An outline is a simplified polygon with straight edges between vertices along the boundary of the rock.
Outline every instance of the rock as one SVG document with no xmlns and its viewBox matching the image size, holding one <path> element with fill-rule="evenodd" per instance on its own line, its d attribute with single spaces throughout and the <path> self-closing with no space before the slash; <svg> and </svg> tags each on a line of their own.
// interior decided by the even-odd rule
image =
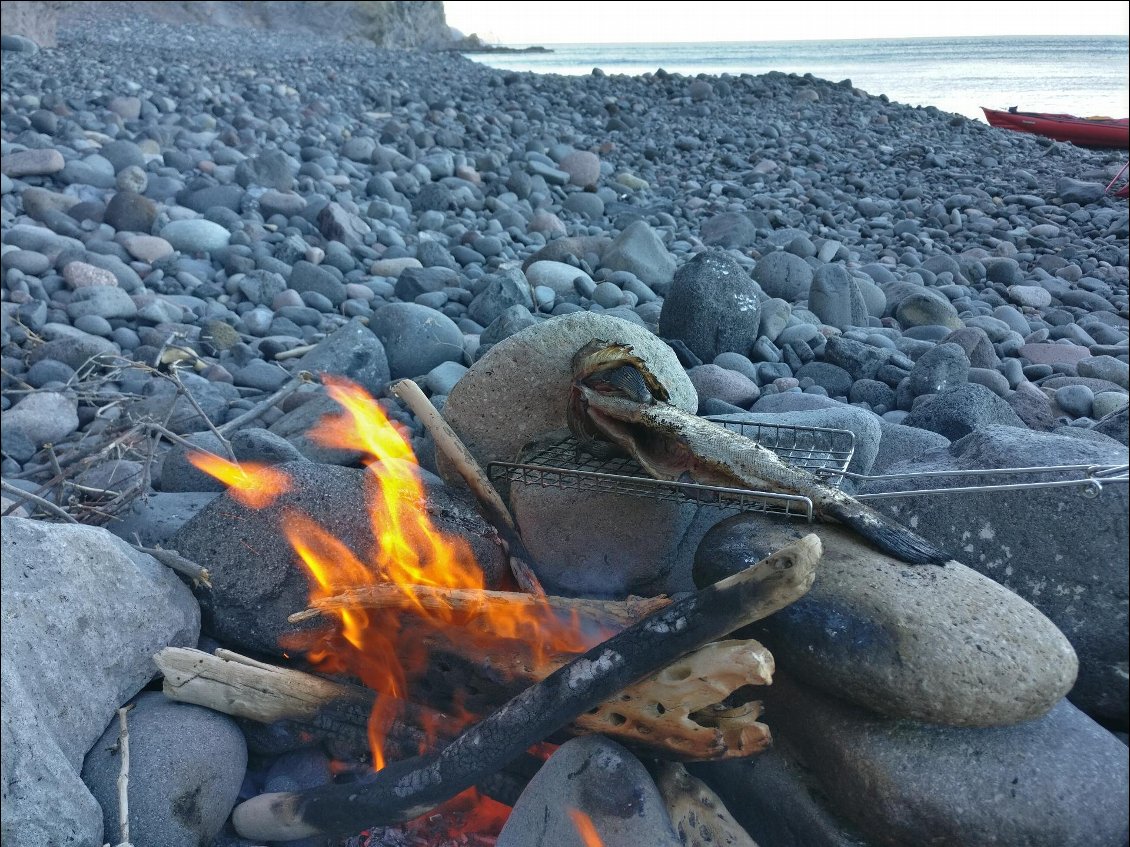
<svg viewBox="0 0 1130 847">
<path fill-rule="evenodd" d="M 826 362 L 812 361 L 799 368 L 795 374 L 796 378 L 802 380 L 806 378 L 812 379 L 816 385 L 823 387 L 831 398 L 847 397 L 853 386 L 854 382 L 850 374 L 841 367 Z"/>
<path fill-rule="evenodd" d="M 1007 290 L 1009 299 L 1016 305 L 1040 309 L 1050 305 L 1052 298 L 1050 292 L 1040 286 L 1018 285 L 1010 285 Z"/>
<path fill-rule="evenodd" d="M 1080 377 L 1106 380 L 1126 389 L 1130 389 L 1130 365 L 1126 362 L 1109 355 L 1103 355 L 1081 359 L 1077 364 L 1077 372 Z"/>
<path fill-rule="evenodd" d="M 1128 798 L 1126 746 L 1064 700 L 1044 717 L 1015 726 L 983 729 L 946 728 L 885 720 L 822 695 L 795 682 L 779 671 L 765 698 L 767 715 L 777 716 L 772 729 L 792 744 L 832 805 L 878 844 L 931 844 L 940 847 L 1087 847 L 1124 844 L 1127 837 L 1125 806 Z"/>
<path fill-rule="evenodd" d="M 559 163 L 560 169 L 568 174 L 568 183 L 586 188 L 596 185 L 600 177 L 600 160 L 596 154 L 586 151 L 573 151 L 562 158 Z"/>
<path fill-rule="evenodd" d="M 1065 176 L 1060 178 L 1056 184 L 1056 193 L 1064 203 L 1076 203 L 1084 206 L 1096 203 L 1105 196 L 1105 187 L 1102 183 L 1082 181 Z"/>
<path fill-rule="evenodd" d="M 135 498 L 126 513 L 108 524 L 106 528 L 116 536 L 132 544 L 136 533 L 141 545 L 146 547 L 167 546 L 168 539 L 189 519 L 215 498 L 216 493 L 189 492 L 163 493 L 157 492 L 142 498 Z"/>
<path fill-rule="evenodd" d="M 193 447 L 183 444 L 175 444 L 163 455 L 156 478 L 162 491 L 170 493 L 189 492 L 219 494 L 227 490 L 227 485 L 214 477 L 198 468 L 188 460 L 189 453 L 198 450 L 209 452 L 221 456 L 226 456 L 226 450 L 215 434 L 209 431 L 191 433 L 184 440 Z"/>
<path fill-rule="evenodd" d="M 313 292 L 326 297 L 335 307 L 340 305 L 347 299 L 345 285 L 334 272 L 324 267 L 300 259 L 294 264 L 288 283 L 290 288 L 300 293 Z"/>
<path fill-rule="evenodd" d="M 1055 404 L 1065 413 L 1074 418 L 1091 417 L 1094 392 L 1085 385 L 1068 385 L 1056 389 L 1054 393 Z"/>
<path fill-rule="evenodd" d="M 964 384 L 969 381 L 970 361 L 965 351 L 960 345 L 953 343 L 943 343 L 935 346 L 919 357 L 909 375 L 909 390 L 914 397 L 926 394 L 936 394 Z"/>
<path fill-rule="evenodd" d="M 108 340 L 77 331 L 75 334 L 56 338 L 32 350 L 28 356 L 29 364 L 50 359 L 64 363 L 82 375 L 88 374 L 98 360 L 109 362 L 121 352 L 117 345 Z"/>
<path fill-rule="evenodd" d="M 881 421 L 881 438 L 876 456 L 869 472 L 874 475 L 887 474 L 891 468 L 907 460 L 914 460 L 931 450 L 948 447 L 950 443 L 946 437 L 928 430 L 885 421 Z"/>
<path fill-rule="evenodd" d="M 960 329 L 964 326 L 953 305 L 942 295 L 931 289 L 923 289 L 901 298 L 895 308 L 894 317 L 904 329 L 919 326 L 944 326 L 953 330 Z"/>
<path fill-rule="evenodd" d="M 109 271 L 99 267 L 74 260 L 63 267 L 63 276 L 71 290 L 93 287 L 117 287 L 118 283 L 114 275 Z"/>
<path fill-rule="evenodd" d="M 384 346 L 392 379 L 421 377 L 443 361 L 463 361 L 463 334 L 450 318 L 438 311 L 415 303 L 389 303 L 375 310 L 369 321 L 369 327 Z"/>
<path fill-rule="evenodd" d="M 174 220 L 163 227 L 160 234 L 175 250 L 192 254 L 213 252 L 227 246 L 232 234 L 220 225 L 204 219 Z"/>
<path fill-rule="evenodd" d="M 261 154 L 241 161 L 236 165 L 235 178 L 238 183 L 245 188 L 254 185 L 283 192 L 292 190 L 295 183 L 294 173 L 297 169 L 297 165 L 287 154 L 280 150 L 269 150 Z"/>
<path fill-rule="evenodd" d="M 1001 362 L 992 343 L 985 330 L 977 327 L 966 327 L 955 331 L 943 338 L 941 343 L 953 343 L 959 345 L 964 351 L 969 360 L 971 368 L 996 369 Z"/>
<path fill-rule="evenodd" d="M 137 305 L 129 295 L 116 285 L 98 285 L 76 289 L 72 300 L 66 306 L 66 314 L 74 321 L 85 316 L 92 315 L 108 320 L 118 318 L 127 319 L 135 317 L 138 313 Z"/>
<path fill-rule="evenodd" d="M 104 217 L 105 222 L 120 232 L 150 233 L 157 219 L 158 211 L 156 204 L 150 199 L 135 192 L 127 191 L 119 191 L 112 197 L 107 205 Z"/>
<path fill-rule="evenodd" d="M 1073 489 L 1036 489 L 877 500 L 874 504 L 936 544 L 960 554 L 961 560 L 1033 603 L 1067 635 L 1080 658 L 1079 680 L 1069 697 L 1081 708 L 1106 720 L 1126 721 L 1130 696 L 1126 679 L 1128 575 L 1125 566 L 1128 498 L 1126 486 L 1106 486 L 1098 499 L 1085 498 Z M 1127 463 L 1126 449 L 1002 426 L 991 426 L 958 441 L 947 449 L 936 449 L 885 469 L 890 473 L 911 473 L 966 469 Z M 944 476 L 927 480 L 868 484 L 867 491 L 969 485 L 968 479 Z"/>
<path fill-rule="evenodd" d="M 280 436 L 265 429 L 251 427 L 237 432 L 231 439 L 231 445 L 237 461 L 254 461 L 273 465 L 307 460 L 291 443 Z"/>
<path fill-rule="evenodd" d="M 43 444 L 59 442 L 79 428 L 76 399 L 65 394 L 49 391 L 40 391 L 27 395 L 3 414 L 3 426 L 0 430 L 0 439 L 5 453 L 18 461 L 27 461 Z"/>
<path fill-rule="evenodd" d="M 160 844 L 164 847 L 194 847 L 207 843 L 219 832 L 237 799 L 246 769 L 247 751 L 243 735 L 235 721 L 222 713 L 198 706 L 175 703 L 160 693 L 150 692 L 138 696 L 128 716 L 130 734 L 129 823 L 138 843 Z M 116 717 L 86 756 L 81 777 L 103 810 L 103 832 L 119 833 L 118 779 L 122 760 L 118 753 L 119 727 Z"/>
<path fill-rule="evenodd" d="M 432 369 L 425 378 L 424 382 L 432 396 L 439 395 L 447 396 L 468 369 L 458 362 L 444 362 Z"/>
<path fill-rule="evenodd" d="M 579 833 L 572 813 L 579 810 L 588 816 L 603 847 L 679 847 L 682 843 L 675 832 L 659 792 L 643 764 L 622 746 L 597 734 L 570 740 L 555 751 L 530 782 L 512 811 L 497 841 L 498 847 L 587 847 L 593 843 Z"/>
<path fill-rule="evenodd" d="M 126 237 L 123 241 L 123 245 L 132 258 L 148 264 L 154 264 L 160 260 L 171 255 L 174 251 L 171 245 L 163 239 L 155 236 L 138 235 Z"/>
<path fill-rule="evenodd" d="M 135 403 L 126 410 L 134 420 L 152 420 L 167 421 L 168 428 L 180 435 L 208 430 L 208 421 L 216 422 L 224 419 L 229 401 L 224 389 L 233 390 L 230 385 L 222 387 L 217 383 L 211 383 L 193 374 L 185 374 L 180 378 L 196 401 L 195 405 L 186 397 L 173 391 L 163 390 Z"/>
<path fill-rule="evenodd" d="M 1093 426 L 1092 431 L 1100 433 L 1118 441 L 1124 445 L 1128 444 L 1128 420 L 1130 420 L 1130 409 L 1124 404 L 1121 408 L 1106 415 Z"/>
<path fill-rule="evenodd" d="M 725 252 L 707 250 L 679 268 L 663 305 L 659 322 L 659 335 L 665 338 L 677 338 L 702 360 L 710 362 L 722 352 L 746 353 L 756 335 L 761 320 L 757 286 L 737 262 Z"/>
<path fill-rule="evenodd" d="M 571 265 L 562 262 L 542 260 L 529 265 L 524 272 L 529 286 L 546 286 L 552 289 L 556 294 L 564 296 L 575 294 L 576 289 L 575 279 L 582 279 L 589 285 L 595 288 L 595 284 L 587 273 Z"/>
<path fill-rule="evenodd" d="M 405 270 L 409 268 L 421 268 L 422 265 L 419 260 L 413 257 L 400 257 L 402 258 L 381 259 L 373 262 L 370 268 L 370 273 L 376 276 L 380 276 L 396 278 Z"/>
<path fill-rule="evenodd" d="M 613 241 L 604 252 L 601 258 L 601 265 L 610 270 L 621 270 L 630 272 L 648 286 L 665 285 L 672 281 L 676 266 L 676 260 L 667 250 L 657 234 L 644 221 L 636 221 L 625 228 Z"/>
<path fill-rule="evenodd" d="M 534 305 L 530 284 L 524 274 L 516 268 L 502 270 L 490 276 L 486 285 L 471 301 L 467 308 L 467 315 L 473 320 L 485 327 L 495 320 L 508 308 L 518 305 L 531 310 Z"/>
<path fill-rule="evenodd" d="M 917 406 L 904 421 L 905 425 L 918 427 L 936 432 L 953 441 L 983 427 L 1001 425 L 1027 429 L 1024 423 L 1008 403 L 982 384 L 966 383 L 939 393 Z"/>
<path fill-rule="evenodd" d="M 307 370 L 317 375 L 328 374 L 345 377 L 355 382 L 374 396 L 380 396 L 390 379 L 389 364 L 383 344 L 371 330 L 356 319 L 343 325 L 325 338 L 300 360 L 298 369 Z"/>
<path fill-rule="evenodd" d="M 218 497 L 178 530 L 170 544 L 188 559 L 208 563 L 214 587 L 199 592 L 205 631 L 224 643 L 272 655 L 282 655 L 281 638 L 310 628 L 288 623 L 287 615 L 306 606 L 310 589 L 308 577 L 280 527 L 293 526 L 293 519 L 282 520 L 288 512 L 302 512 L 334 536 L 364 562 L 377 561 L 373 527 L 366 505 L 375 494 L 375 479 L 369 471 L 299 461 L 277 467 L 292 479 L 292 488 L 263 510 L 248 509 L 226 494 Z M 473 509 L 457 500 L 441 485 L 427 484 L 427 514 L 441 532 L 467 541 L 484 573 L 487 586 L 497 586 L 506 564 L 492 532 Z M 255 551 L 254 557 L 246 554 L 248 547 Z"/>
<path fill-rule="evenodd" d="M 691 770 L 717 792 L 737 821 L 758 844 L 776 847 L 872 847 L 873 842 L 866 841 L 858 831 L 828 806 L 827 798 L 806 766 L 801 763 L 792 747 L 783 737 L 775 736 L 771 748 L 752 757 L 692 765 Z"/>
<path fill-rule="evenodd" d="M 778 298 L 791 304 L 807 297 L 814 275 L 810 266 L 798 256 L 782 251 L 777 251 L 765 255 L 757 261 L 753 273 L 753 278 L 770 298 Z"/>
<path fill-rule="evenodd" d="M 691 368 L 687 373 L 699 397 L 700 407 L 707 398 L 714 398 L 744 409 L 754 402 L 761 395 L 758 386 L 750 378 L 739 372 L 726 369 L 714 364 L 708 364 Z"/>
<path fill-rule="evenodd" d="M 748 216 L 739 212 L 723 212 L 707 219 L 700 227 L 700 236 L 704 244 L 725 249 L 741 249 L 753 244 L 756 239 L 756 228 Z"/>
<path fill-rule="evenodd" d="M 816 585 L 802 599 L 753 627 L 757 638 L 768 646 L 779 664 L 803 682 L 881 714 L 950 726 L 998 726 L 1018 723 L 1044 715 L 1072 687 L 1079 664 L 1065 636 L 1032 605 L 979 573 L 954 561 L 940 567 L 911 567 L 873 550 L 851 531 L 832 524 L 785 523 L 767 516 L 749 514 L 732 517 L 712 528 L 701 541 L 695 556 L 695 584 L 711 584 L 813 531 L 825 542 Z"/>
<path fill-rule="evenodd" d="M 32 149 L 15 152 L 0 158 L 0 172 L 9 177 L 18 178 L 27 176 L 50 175 L 62 171 L 65 165 L 65 161 L 61 153 L 57 150 L 49 148 L 42 149 Z"/>
<path fill-rule="evenodd" d="M 4 842 L 14 844 L 75 845 L 102 844 L 102 812 L 79 778 L 83 757 L 121 706 L 155 676 L 152 655 L 167 646 L 196 646 L 199 630 L 199 611 L 190 593 L 173 572 L 100 528 L 4 517 L 0 536 L 2 572 L 2 693 Z"/>
<path fill-rule="evenodd" d="M 420 268 L 406 268 L 400 274 L 394 287 L 395 296 L 405 301 L 412 301 L 421 294 L 438 292 L 448 287 L 456 287 L 459 283 L 459 275 L 449 268 L 441 266 Z"/>
<path fill-rule="evenodd" d="M 866 302 L 855 280 L 842 264 L 821 265 L 815 273 L 809 290 L 808 307 L 823 323 L 844 330 L 851 326 L 866 326 L 868 314 Z"/>
<path fill-rule="evenodd" d="M 1071 364 L 1076 365 L 1083 360 L 1092 357 L 1087 347 L 1080 347 L 1073 344 L 1026 343 L 1018 350 L 1018 355 L 1029 360 L 1033 364 Z"/>
</svg>

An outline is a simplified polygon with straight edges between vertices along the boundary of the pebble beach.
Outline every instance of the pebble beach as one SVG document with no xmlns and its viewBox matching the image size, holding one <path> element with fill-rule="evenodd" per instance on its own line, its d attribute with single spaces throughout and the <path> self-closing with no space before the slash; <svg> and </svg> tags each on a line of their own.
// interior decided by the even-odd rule
<svg viewBox="0 0 1130 847">
<path fill-rule="evenodd" d="M 282 590 L 204 599 L 159 565 L 157 578 L 126 542 L 196 551 L 223 580 L 224 488 L 184 461 L 186 444 L 214 450 L 219 428 L 242 459 L 303 463 L 328 504 L 358 457 L 311 442 L 304 432 L 329 403 L 315 383 L 264 409 L 261 404 L 304 372 L 344 375 L 373 393 L 408 434 L 436 489 L 456 488 L 419 420 L 384 393 L 391 380 L 414 378 L 482 461 L 507 460 L 502 428 L 532 419 L 557 376 L 538 369 L 585 335 L 655 348 L 686 411 L 744 421 L 835 427 L 855 433 L 852 470 L 863 475 L 1042 465 L 1125 465 L 1130 382 L 1130 220 L 1125 202 L 1104 193 L 1127 154 L 1049 141 L 808 75 L 540 75 L 493 69 L 452 53 L 394 52 L 308 34 L 164 24 L 128 14 L 68 21 L 50 50 L 5 35 L 0 98 L 4 513 L 4 754 L 37 760 L 37 739 L 9 715 L 66 687 L 37 678 L 42 667 L 136 653 L 140 668 L 101 685 L 79 730 L 59 706 L 47 717 L 64 765 L 28 764 L 65 797 L 51 821 L 35 811 L 36 789 L 5 780 L 5 842 L 95 844 L 116 769 L 87 758 L 118 707 L 151 681 L 143 656 L 171 643 L 192 647 L 207 644 L 270 653 L 289 608 L 269 609 Z M 945 604 L 913 625 L 941 634 L 947 614 L 990 644 L 1020 641 L 1032 668 L 875 641 L 910 668 L 905 677 L 841 656 L 828 618 L 798 616 L 760 634 L 783 668 L 765 719 L 785 741 L 754 770 L 729 763 L 701 771 L 762 846 L 899 844 L 1114 845 L 1127 839 L 1126 484 L 1092 501 L 1054 491 L 884 502 L 883 510 L 953 550 L 965 570 L 951 591 L 994 599 Z M 585 540 L 598 524 L 640 523 L 514 492 L 512 502 L 548 587 L 571 594 L 676 592 L 693 589 L 692 552 L 718 517 L 686 509 L 638 519 L 679 529 L 677 538 L 647 528 L 604 549 Z M 237 799 L 331 778 L 328 755 L 299 754 L 209 711 L 199 726 L 204 760 L 236 762 L 209 784 L 208 820 L 175 820 L 148 844 L 248 845 L 224 822 Z M 70 623 L 39 644 L 60 590 L 27 576 L 42 559 L 121 563 L 114 618 L 161 621 L 131 643 L 75 647 L 90 631 Z M 27 515 L 79 509 L 100 537 L 41 539 Z M 102 449 L 136 421 L 157 421 L 171 435 L 150 452 Z M 1031 776 L 992 812 L 977 803 L 1014 776 Z M 108 602 L 98 580 L 71 574 L 94 610 Z M 839 622 L 873 602 L 845 587 Z M 866 609 L 892 631 L 907 625 L 898 608 Z M 917 669 L 942 676 L 973 665 L 923 695 Z M 170 705 L 148 691 L 153 735 Z M 771 823 L 778 792 L 796 827 Z M 669 843 L 644 829 L 615 844 Z M 514 829 L 502 845 L 549 844 Z M 132 578 L 148 587 L 134 599 L 117 597 Z M 834 762 L 807 789 L 811 761 Z M 813 740 L 805 716 L 836 730 Z M 58 484 L 82 460 L 77 489 Z M 885 812 L 871 791 L 913 813 Z M 196 744 L 168 743 L 164 763 Z M 892 597 L 919 577 L 892 577 Z M 1056 739 L 1054 767 L 1036 762 Z M 888 490 L 892 483 L 858 482 L 858 491 Z M 869 787 L 869 767 L 890 779 Z"/>
</svg>

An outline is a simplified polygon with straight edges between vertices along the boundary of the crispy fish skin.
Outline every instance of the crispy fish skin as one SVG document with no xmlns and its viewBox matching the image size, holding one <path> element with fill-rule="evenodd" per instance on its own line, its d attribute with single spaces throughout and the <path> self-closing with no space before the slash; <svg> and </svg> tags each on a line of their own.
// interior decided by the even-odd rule
<svg viewBox="0 0 1130 847">
<path fill-rule="evenodd" d="M 576 378 L 571 399 L 570 428 L 583 441 L 602 436 L 633 457 L 653 478 L 805 496 L 812 500 L 814 513 L 822 519 L 831 518 L 852 528 L 882 551 L 909 564 L 943 564 L 952 558 L 922 537 L 803 470 L 785 463 L 771 450 L 724 427 L 660 401 L 645 403 L 600 383 L 599 388 L 590 387 L 585 354 L 600 341 L 583 348 L 574 360 Z M 609 355 L 600 358 L 604 369 L 608 369 Z M 582 419 L 583 437 L 573 419 Z"/>
</svg>

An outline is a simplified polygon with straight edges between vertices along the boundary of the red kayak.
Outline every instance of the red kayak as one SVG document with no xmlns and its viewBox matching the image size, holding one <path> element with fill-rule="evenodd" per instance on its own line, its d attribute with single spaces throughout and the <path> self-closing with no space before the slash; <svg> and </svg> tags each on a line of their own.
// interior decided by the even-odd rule
<svg viewBox="0 0 1130 847">
<path fill-rule="evenodd" d="M 1034 113 L 1017 111 L 1013 108 L 1007 111 L 995 110 L 982 107 L 990 126 L 1039 135 L 1062 141 L 1069 141 L 1081 146 L 1128 149 L 1130 145 L 1130 120 L 1093 117 L 1081 117 L 1065 114 Z"/>
</svg>

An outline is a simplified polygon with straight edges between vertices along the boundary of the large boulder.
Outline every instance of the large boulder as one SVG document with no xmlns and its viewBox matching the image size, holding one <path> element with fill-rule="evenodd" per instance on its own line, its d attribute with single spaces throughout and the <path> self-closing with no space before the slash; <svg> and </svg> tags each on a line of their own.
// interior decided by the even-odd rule
<svg viewBox="0 0 1130 847">
<path fill-rule="evenodd" d="M 711 584 L 813 531 L 821 537 L 825 551 L 814 586 L 805 597 L 755 626 L 754 631 L 781 664 L 800 679 L 842 698 L 887 716 L 955 726 L 991 726 L 1013 724 L 1043 715 L 1072 687 L 1078 660 L 1064 635 L 1032 605 L 981 574 L 954 561 L 942 566 L 911 567 L 871 549 L 850 530 L 829 524 L 810 525 L 754 514 L 734 516 L 712 528 L 702 540 L 695 557 L 695 579 L 700 585 Z"/>
<path fill-rule="evenodd" d="M 564 438 L 574 353 L 595 339 L 630 345 L 670 392 L 672 403 L 689 412 L 698 409 L 694 388 L 671 349 L 650 333 L 623 320 L 584 312 L 556 318 L 517 333 L 496 345 L 473 366 L 453 388 L 444 407 L 444 416 L 481 463 L 517 460 L 525 445 L 556 431 Z M 680 559 L 689 561 L 689 552 L 681 549 L 682 536 L 694 515 L 694 507 L 617 494 L 607 494 L 515 483 L 501 488 L 510 495 L 517 519 L 543 582 L 554 591 L 617 594 L 663 589 L 665 579 Z M 445 459 L 437 457 L 440 473 L 454 484 L 459 479 Z"/>
<path fill-rule="evenodd" d="M 3 669 L 0 720 L 3 738 L 2 780 L 3 822 L 0 831 L 4 843 L 35 845 L 102 845 L 102 811 L 79 777 L 84 757 L 120 707 L 157 674 L 151 657 L 166 646 L 196 647 L 200 623 L 199 610 L 190 592 L 173 572 L 103 529 L 6 517 L 0 523 L 2 616 L 0 663 Z"/>
<path fill-rule="evenodd" d="M 528 442 L 567 425 L 566 409 L 573 377 L 572 360 L 577 351 L 595 339 L 629 345 L 668 389 L 671 403 L 686 411 L 695 412 L 698 400 L 692 385 L 671 349 L 648 331 L 626 321 L 585 311 L 554 318 L 523 330 L 493 346 L 488 353 L 478 360 L 453 388 L 443 409 L 444 417 L 480 462 L 513 461 Z M 440 463 L 441 475 L 454 485 L 459 479 L 445 462 Z"/>
<path fill-rule="evenodd" d="M 821 694 L 794 681 L 779 671 L 765 694 L 766 717 L 776 735 L 790 742 L 837 813 L 847 818 L 877 844 L 960 847 L 1119 847 L 1127 842 L 1128 760 L 1124 744 L 1065 700 L 1059 702 L 1045 717 L 1008 727 L 978 729 L 942 727 L 884 719 Z M 726 796 L 730 808 L 740 808 L 737 798 Z"/>
<path fill-rule="evenodd" d="M 1085 497 L 1079 488 L 1040 488 L 1006 491 L 972 492 L 876 500 L 875 505 L 939 546 L 957 553 L 963 562 L 1016 592 L 1037 607 L 1065 633 L 1080 657 L 1079 679 L 1069 698 L 1090 714 L 1125 724 L 1130 710 L 1130 689 L 1127 682 L 1128 623 L 1127 610 L 1130 577 L 1126 567 L 1128 495 L 1126 485 L 1105 485 L 1099 498 Z M 995 425 L 976 432 L 946 447 L 940 447 L 884 469 L 888 473 L 910 473 L 912 478 L 868 484 L 866 492 L 970 485 L 968 477 L 914 478 L 923 472 L 1072 465 L 1119 465 L 1128 462 L 1125 446 Z M 999 477 L 996 482 L 1016 482 L 1015 477 Z M 1066 478 L 1062 474 L 1040 477 L 1044 479 Z"/>
<path fill-rule="evenodd" d="M 759 288 L 742 267 L 726 252 L 707 250 L 679 268 L 663 305 L 659 320 L 659 336 L 679 339 L 704 362 L 712 362 L 717 355 L 726 352 L 747 353 L 757 336 L 760 319 Z"/>
</svg>

